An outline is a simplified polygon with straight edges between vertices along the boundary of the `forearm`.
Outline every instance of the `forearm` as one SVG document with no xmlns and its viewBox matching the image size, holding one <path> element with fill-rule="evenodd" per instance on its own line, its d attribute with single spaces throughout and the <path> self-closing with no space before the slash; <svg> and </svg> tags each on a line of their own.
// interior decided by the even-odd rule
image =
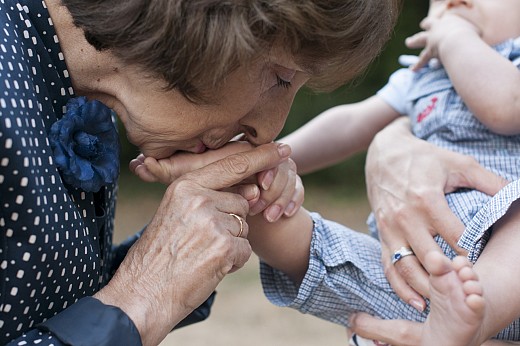
<svg viewBox="0 0 520 346">
<path fill-rule="evenodd" d="M 248 217 L 247 222 L 249 226 L 249 232 L 248 239 L 254 252 L 264 261 L 269 265 L 283 272 L 291 278 L 295 283 L 300 284 L 304 277 L 308 267 L 310 246 L 313 229 L 313 221 L 306 209 L 300 208 L 296 215 L 289 218 L 283 217 L 274 223 L 269 223 L 260 215 Z"/>
<path fill-rule="evenodd" d="M 279 140 L 280 142 L 289 144 L 292 149 L 291 157 L 296 163 L 300 174 L 308 173 L 337 163 L 356 153 L 366 149 L 376 133 L 400 115 L 376 95 L 368 99 L 358 103 L 337 106 L 324 112 L 296 131 Z"/>
<path fill-rule="evenodd" d="M 163 316 L 158 319 L 158 315 L 166 314 L 166 309 L 162 310 L 152 303 L 150 303 L 150 298 L 145 291 L 137 292 L 133 288 L 132 282 L 109 284 L 93 296 L 104 304 L 118 307 L 133 321 L 141 337 L 143 346 L 159 344 L 173 328 L 173 327 L 189 314 L 188 309 L 181 310 L 182 302 L 172 303 L 168 302 L 168 305 L 176 305 L 178 309 L 174 309 L 170 316 Z"/>
<path fill-rule="evenodd" d="M 469 30 L 460 35 L 454 34 L 448 35 L 439 46 L 439 55 L 443 65 L 447 71 L 456 90 L 466 104 L 479 120 L 490 129 L 498 134 L 510 135 L 520 133 L 520 119 L 518 115 L 520 111 L 520 73 L 517 67 L 510 61 L 501 55 L 479 37 L 477 33 Z"/>
</svg>

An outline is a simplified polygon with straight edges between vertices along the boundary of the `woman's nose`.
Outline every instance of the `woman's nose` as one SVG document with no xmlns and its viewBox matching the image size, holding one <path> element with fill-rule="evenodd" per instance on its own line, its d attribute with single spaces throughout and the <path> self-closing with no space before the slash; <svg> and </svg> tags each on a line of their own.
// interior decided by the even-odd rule
<svg viewBox="0 0 520 346">
<path fill-rule="evenodd" d="M 281 131 L 285 122 L 287 115 L 283 116 L 271 117 L 273 116 L 262 118 L 264 117 L 258 117 L 255 121 L 251 121 L 243 125 L 248 141 L 255 145 L 259 145 L 269 143 L 273 141 L 277 137 Z"/>
<path fill-rule="evenodd" d="M 271 142 L 279 135 L 286 121 L 292 102 L 292 97 L 290 102 L 283 102 L 283 104 L 277 104 L 276 102 L 264 104 L 263 106 L 250 112 L 246 117 L 242 119 L 241 124 L 248 139 L 253 145 L 259 145 Z"/>
</svg>

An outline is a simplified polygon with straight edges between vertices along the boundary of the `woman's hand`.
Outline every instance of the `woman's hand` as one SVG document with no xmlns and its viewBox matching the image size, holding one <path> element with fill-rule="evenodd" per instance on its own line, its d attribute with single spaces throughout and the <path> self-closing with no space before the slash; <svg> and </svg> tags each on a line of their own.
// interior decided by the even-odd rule
<svg viewBox="0 0 520 346">
<path fill-rule="evenodd" d="M 421 337 L 423 324 L 418 322 L 413 322 L 405 320 L 383 320 L 369 315 L 365 313 L 357 313 L 350 318 L 351 327 L 349 331 L 369 340 L 377 340 L 381 342 L 387 343 L 393 346 L 414 346 L 421 345 Z M 484 346 L 497 346 L 520 345 L 520 342 L 512 342 L 496 340 L 488 340 L 481 345 Z"/>
<path fill-rule="evenodd" d="M 423 323 L 415 322 L 404 320 L 384 320 L 377 318 L 365 313 L 357 313 L 352 315 L 349 321 L 350 325 L 349 334 L 354 333 L 368 340 L 376 340 L 382 343 L 386 343 L 395 346 L 417 346 L 421 344 L 421 338 Z"/>
<path fill-rule="evenodd" d="M 408 120 L 403 118 L 396 121 L 377 135 L 368 150 L 366 168 L 366 177 L 369 201 L 376 218 L 382 245 L 382 261 L 387 278 L 398 295 L 405 301 L 422 311 L 425 305 L 423 296 L 428 296 L 428 276 L 421 264 L 429 251 L 441 251 L 433 237 L 439 234 L 461 255 L 465 252 L 456 245 L 465 227 L 450 210 L 445 199 L 445 194 L 463 187 L 477 189 L 492 196 L 508 182 L 480 166 L 473 158 L 448 151 L 418 139 L 410 133 Z M 394 264 L 390 263 L 393 252 L 404 246 L 412 248 L 416 256 L 407 256 Z"/>
<path fill-rule="evenodd" d="M 274 168 L 260 172 L 255 176 L 246 179 L 239 184 L 256 184 L 258 188 L 244 186 L 240 189 L 248 194 L 243 196 L 250 202 L 250 215 L 255 215 L 262 212 L 266 221 L 273 222 L 279 219 L 282 215 L 293 216 L 303 203 L 304 199 L 304 188 L 301 180 L 296 171 L 296 166 L 293 160 L 289 159 Z M 230 155 L 252 149 L 253 147 L 250 143 L 243 141 L 231 142 L 217 150 L 209 150 L 201 154 L 195 154 L 183 152 L 175 154 L 169 158 L 160 160 L 140 155 L 130 163 L 130 170 L 146 182 L 159 182 L 168 185 L 174 181 L 183 174 Z"/>
<path fill-rule="evenodd" d="M 138 328 L 144 345 L 157 345 L 172 328 L 207 298 L 226 274 L 243 266 L 251 254 L 251 248 L 247 240 L 248 226 L 244 220 L 250 209 L 245 198 L 235 193 L 220 191 L 242 181 L 247 177 L 278 166 L 290 156 L 289 146 L 272 143 L 248 151 L 232 155 L 181 176 L 169 186 L 155 215 L 140 239 L 133 246 L 109 284 L 94 296 L 104 303 L 119 307 L 128 314 Z M 229 213 L 239 215 L 240 220 Z"/>
</svg>

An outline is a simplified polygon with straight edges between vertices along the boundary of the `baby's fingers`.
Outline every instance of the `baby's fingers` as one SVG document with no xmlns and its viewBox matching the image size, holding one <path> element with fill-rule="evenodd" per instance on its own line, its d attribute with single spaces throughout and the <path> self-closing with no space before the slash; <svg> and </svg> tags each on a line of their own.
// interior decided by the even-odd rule
<svg viewBox="0 0 520 346">
<path fill-rule="evenodd" d="M 139 166 L 144 164 L 145 156 L 142 154 L 141 154 L 136 157 L 136 158 L 131 160 L 129 164 L 129 168 L 132 173 L 136 174 L 136 168 Z"/>
<path fill-rule="evenodd" d="M 296 176 L 296 185 L 294 193 L 290 202 L 285 209 L 284 214 L 285 216 L 290 217 L 294 215 L 303 204 L 304 200 L 304 187 L 301 179 L 297 174 Z"/>
<path fill-rule="evenodd" d="M 143 165 L 136 166 L 134 170 L 133 169 L 134 174 L 138 176 L 143 181 L 152 183 L 154 182 L 158 182 L 158 180 L 156 176 L 149 171 L 146 165 L 142 164 Z"/>
<path fill-rule="evenodd" d="M 427 65 L 433 56 L 431 53 L 432 52 L 428 49 L 426 48 L 420 53 L 418 61 L 410 68 L 414 71 L 416 71 L 423 67 Z"/>
<path fill-rule="evenodd" d="M 428 41 L 427 40 L 428 35 L 427 33 L 423 31 L 415 34 L 405 39 L 405 44 L 407 48 L 414 49 L 421 49 L 426 47 Z"/>
<path fill-rule="evenodd" d="M 291 159 L 279 165 L 276 171 L 272 170 L 267 171 L 263 175 L 259 175 L 259 184 L 261 187 L 261 195 L 259 201 L 250 211 L 250 215 L 255 215 L 263 211 L 264 218 L 269 222 L 275 222 L 286 212 L 287 208 L 294 209 L 294 204 L 299 202 L 302 199 L 303 189 L 301 182 L 297 177 L 295 164 Z M 295 203 L 291 204 L 294 200 Z"/>
</svg>

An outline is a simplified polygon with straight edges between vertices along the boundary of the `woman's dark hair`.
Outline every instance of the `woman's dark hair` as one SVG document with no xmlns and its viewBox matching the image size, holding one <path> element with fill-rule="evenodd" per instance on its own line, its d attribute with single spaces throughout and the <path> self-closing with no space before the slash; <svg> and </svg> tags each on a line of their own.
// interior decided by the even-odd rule
<svg viewBox="0 0 520 346">
<path fill-rule="evenodd" d="M 61 0 L 70 12 L 76 25 L 84 30 L 87 41 L 99 50 L 109 50 L 125 63 L 137 65 L 153 77 L 160 77 L 166 81 L 169 89 L 176 89 L 193 101 L 204 100 L 205 92 L 215 88 L 234 69 L 268 52 L 273 45 L 280 44 L 295 57 L 296 62 L 314 72 L 307 85 L 316 90 L 331 90 L 345 83 L 360 73 L 377 55 L 390 36 L 399 10 L 399 0 Z"/>
</svg>

